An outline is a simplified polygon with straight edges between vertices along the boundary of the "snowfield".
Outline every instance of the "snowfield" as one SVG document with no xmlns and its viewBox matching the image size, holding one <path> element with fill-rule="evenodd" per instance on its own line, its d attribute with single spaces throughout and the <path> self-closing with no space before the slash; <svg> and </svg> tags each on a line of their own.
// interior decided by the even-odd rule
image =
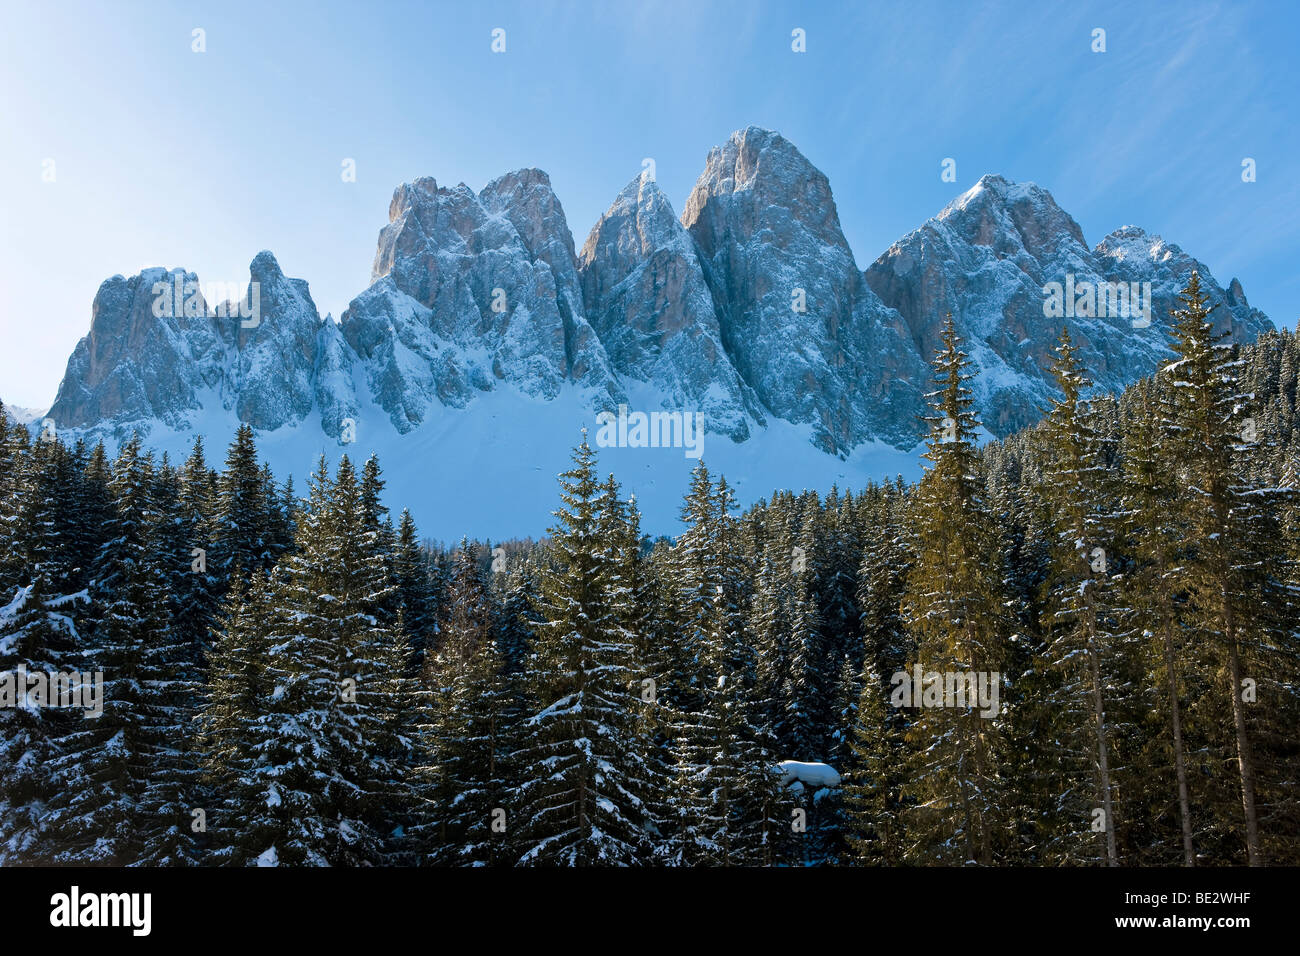
<svg viewBox="0 0 1300 956">
<path fill-rule="evenodd" d="M 356 418 L 355 443 L 345 444 L 322 433 L 317 413 L 300 423 L 255 433 L 259 453 L 281 482 L 292 474 L 297 494 L 306 495 L 306 483 L 322 453 L 333 468 L 345 453 L 358 463 L 377 454 L 387 483 L 385 502 L 396 514 L 408 507 L 423 536 L 450 543 L 465 537 L 496 540 L 545 534 L 559 500 L 556 476 L 569 467 L 569 454 L 586 429 L 603 473 L 615 473 L 626 495 L 635 494 L 645 534 L 674 535 L 683 528 L 678 515 L 695 461 L 683 448 L 598 448 L 596 414 L 585 391 L 567 386 L 552 402 L 530 396 L 510 387 L 500 387 L 477 397 L 468 409 L 432 406 L 426 419 L 408 434 L 399 434 L 381 408 L 363 406 Z M 811 444 L 811 427 L 773 419 L 742 444 L 712 432 L 704 436 L 702 460 L 713 474 L 723 474 L 735 490 L 739 510 L 779 489 L 828 491 L 834 483 L 842 490 L 862 488 L 870 480 L 915 479 L 920 473 L 919 450 L 902 451 L 881 442 L 863 443 L 846 460 L 830 456 Z M 140 423 L 144 444 L 179 465 L 189 454 L 196 435 L 202 434 L 209 466 L 219 468 L 239 423 L 233 411 L 223 410 L 218 396 L 208 396 L 186 430 L 153 421 Z M 100 429 L 59 431 L 64 440 L 103 438 L 111 455 L 120 439 Z M 661 408 L 654 395 L 633 393 L 629 407 L 635 411 Z"/>
</svg>

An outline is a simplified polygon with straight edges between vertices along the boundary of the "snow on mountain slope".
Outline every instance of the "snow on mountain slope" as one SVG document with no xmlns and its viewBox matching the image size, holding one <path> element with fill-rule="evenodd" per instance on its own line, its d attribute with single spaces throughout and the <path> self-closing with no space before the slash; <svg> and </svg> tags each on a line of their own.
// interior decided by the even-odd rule
<svg viewBox="0 0 1300 956">
<path fill-rule="evenodd" d="M 39 421 L 45 417 L 48 409 L 36 409 L 20 406 L 5 404 L 4 409 L 6 415 L 11 421 L 21 424 L 27 424 Z"/>
<path fill-rule="evenodd" d="M 249 290 L 211 309 L 193 272 L 155 268 L 104 282 L 94 300 L 90 333 L 76 346 L 49 416 L 62 432 L 117 441 L 138 429 L 150 446 L 182 458 L 200 433 L 216 462 L 240 421 L 250 423 L 276 474 L 306 478 L 318 457 L 381 455 L 393 507 L 410 506 L 425 532 L 438 537 L 543 533 L 569 450 L 603 410 L 697 414 L 705 431 L 703 459 L 737 486 L 742 506 L 778 488 L 860 487 L 869 478 L 915 475 L 931 356 L 945 311 L 952 311 L 977 371 L 977 407 L 991 434 L 1002 435 L 1035 420 L 1051 395 L 1050 360 L 1060 329 L 1067 323 L 1098 386 L 1112 391 L 1152 371 L 1166 353 L 1167 310 L 1192 269 L 1199 268 L 1223 326 L 1244 342 L 1271 326 L 1234 279 L 1225 289 L 1177 246 L 1128 225 L 1089 248 L 1077 223 L 1040 187 L 988 175 L 861 272 L 843 236 L 828 179 L 780 134 L 750 126 L 712 150 L 679 219 L 652 177 L 640 176 L 623 188 L 578 251 L 547 174 L 528 168 L 497 177 L 479 192 L 422 178 L 397 187 L 377 243 L 371 283 L 337 321 L 319 315 L 305 280 L 286 277 L 269 251 L 252 260 Z M 684 448 L 600 448 L 602 464 L 638 496 L 650 533 L 671 533 L 693 459 Z M 1139 291 L 1134 315 L 1115 313 L 1106 285 Z M 1056 314 L 1049 300 L 1053 284 L 1062 288 Z"/>
</svg>

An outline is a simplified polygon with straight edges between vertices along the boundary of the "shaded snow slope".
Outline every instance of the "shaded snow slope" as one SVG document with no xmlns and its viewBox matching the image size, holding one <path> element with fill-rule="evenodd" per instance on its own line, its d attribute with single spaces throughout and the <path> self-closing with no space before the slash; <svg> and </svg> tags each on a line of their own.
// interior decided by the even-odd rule
<svg viewBox="0 0 1300 956">
<path fill-rule="evenodd" d="M 282 480 L 292 474 L 297 492 L 306 495 L 306 482 L 321 454 L 334 466 L 344 453 L 357 462 L 377 453 L 387 482 L 385 501 L 395 513 L 409 507 L 423 535 L 453 543 L 462 536 L 498 539 L 544 534 L 559 503 L 557 475 L 570 466 L 570 452 L 585 425 L 602 474 L 615 473 L 626 494 L 636 494 L 645 534 L 676 534 L 681 528 L 678 516 L 695 460 L 682 448 L 602 448 L 597 445 L 598 427 L 586 394 L 569 387 L 550 402 L 504 387 L 477 398 L 470 414 L 461 409 L 436 406 L 419 426 L 404 434 L 394 431 L 383 409 L 370 403 L 357 413 L 355 442 L 345 445 L 308 422 L 256 434 L 259 454 Z M 705 435 L 701 457 L 711 472 L 726 474 L 741 508 L 780 489 L 860 488 L 872 477 L 920 474 L 917 455 L 880 443 L 864 443 L 843 461 L 822 453 L 809 440 L 810 428 L 777 421 L 740 444 L 721 436 Z M 159 424 L 151 429 L 146 445 L 178 462 L 188 455 L 196 434 L 203 434 L 208 462 L 218 468 L 238 421 L 229 411 L 198 415 L 191 429 L 180 430 Z M 641 394 L 637 407 L 652 407 L 653 396 Z M 63 431 L 69 440 L 86 431 Z M 117 438 L 109 435 L 106 442 L 115 449 Z"/>
</svg>

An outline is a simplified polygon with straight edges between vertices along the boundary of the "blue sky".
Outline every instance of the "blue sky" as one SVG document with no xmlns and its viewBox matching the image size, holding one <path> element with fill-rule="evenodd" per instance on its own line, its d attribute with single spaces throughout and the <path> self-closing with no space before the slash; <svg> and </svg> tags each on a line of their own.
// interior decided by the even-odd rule
<svg viewBox="0 0 1300 956">
<path fill-rule="evenodd" d="M 1118 225 L 1138 223 L 1204 260 L 1221 282 L 1240 276 L 1250 301 L 1289 328 L 1299 315 L 1300 156 L 1300 3 L 1001 3 L 935 2 L 786 4 L 762 2 L 418 3 L 83 3 L 6 1 L 0 52 L 0 399 L 42 408 L 52 400 L 70 351 L 89 326 L 91 301 L 102 279 L 154 265 L 185 266 L 206 281 L 246 281 L 248 263 L 263 247 L 273 250 L 287 274 L 308 279 L 318 307 L 337 316 L 365 286 L 394 185 L 421 175 L 476 188 L 509 169 L 535 165 L 549 172 L 578 245 L 617 192 L 653 157 L 659 182 L 680 211 L 710 148 L 746 124 L 777 128 L 829 176 L 848 239 L 862 267 L 988 171 L 1047 186 L 1093 244 Z M 1241 182 L 1242 158 L 1256 159 L 1257 182 Z M 941 161 L 956 159 L 957 183 L 941 182 Z M 791 52 L 791 30 L 805 29 L 807 53 Z M 506 30 L 506 53 L 491 52 L 491 31 Z M 1106 29 L 1106 53 L 1092 53 L 1092 30 Z M 205 30 L 206 53 L 191 52 L 193 29 Z M 356 183 L 342 182 L 341 163 L 355 159 Z M 41 179 L 52 158 L 55 182 Z"/>
</svg>

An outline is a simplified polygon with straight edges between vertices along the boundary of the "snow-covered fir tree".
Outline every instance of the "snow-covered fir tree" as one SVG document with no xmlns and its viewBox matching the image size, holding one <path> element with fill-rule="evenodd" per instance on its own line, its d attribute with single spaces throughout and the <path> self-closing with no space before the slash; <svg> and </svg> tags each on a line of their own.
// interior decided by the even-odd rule
<svg viewBox="0 0 1300 956">
<path fill-rule="evenodd" d="M 607 543 L 601 539 L 602 505 L 605 496 L 595 472 L 595 456 L 585 438 L 573 453 L 573 466 L 560 476 L 561 497 L 541 574 L 536 646 L 528 667 L 531 711 L 520 729 L 519 770 L 512 797 L 522 864 L 627 865 L 649 859 L 644 800 L 638 789 L 643 777 L 638 761 L 633 687 L 643 670 L 635 659 L 635 646 L 621 625 L 615 605 L 628 597 L 612 588 Z"/>
</svg>

